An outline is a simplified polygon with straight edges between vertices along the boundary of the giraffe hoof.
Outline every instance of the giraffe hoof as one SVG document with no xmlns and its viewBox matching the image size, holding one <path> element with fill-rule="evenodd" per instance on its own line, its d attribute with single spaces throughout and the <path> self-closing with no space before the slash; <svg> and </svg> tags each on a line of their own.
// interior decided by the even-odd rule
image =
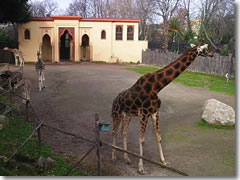
<svg viewBox="0 0 240 180">
<path fill-rule="evenodd" d="M 138 170 L 138 173 L 141 175 L 145 175 L 146 174 L 144 170 L 142 169 L 143 170 Z"/>
<path fill-rule="evenodd" d="M 162 164 L 166 166 L 168 163 L 165 161 L 160 161 Z"/>
<path fill-rule="evenodd" d="M 130 159 L 127 157 L 124 158 L 127 164 L 131 164 L 132 163 Z"/>
<path fill-rule="evenodd" d="M 112 155 L 112 161 L 116 161 L 117 160 L 116 155 Z"/>
</svg>

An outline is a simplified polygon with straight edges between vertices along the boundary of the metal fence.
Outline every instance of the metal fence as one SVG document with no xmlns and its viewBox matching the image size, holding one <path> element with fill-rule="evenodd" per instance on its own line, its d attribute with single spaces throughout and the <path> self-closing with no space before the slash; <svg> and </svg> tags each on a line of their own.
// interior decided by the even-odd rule
<svg viewBox="0 0 240 180">
<path fill-rule="evenodd" d="M 232 74 L 234 77 L 235 72 L 235 59 L 233 59 L 233 65 L 231 62 L 231 55 L 227 56 L 220 56 L 219 54 L 215 53 L 214 57 L 210 58 L 211 57 L 197 57 L 197 58 L 188 68 L 188 70 L 199 72 L 203 72 L 213 74 L 225 75 L 233 66 Z M 153 50 L 147 49 L 147 50 L 142 52 L 142 62 L 143 64 L 147 64 L 165 66 L 169 64 L 182 55 L 175 52 L 169 52 L 165 53 L 162 51 L 157 49 Z"/>
<path fill-rule="evenodd" d="M 14 56 L 12 52 L 7 51 L 0 49 L 0 63 L 5 63 L 14 64 L 15 62 Z"/>
</svg>

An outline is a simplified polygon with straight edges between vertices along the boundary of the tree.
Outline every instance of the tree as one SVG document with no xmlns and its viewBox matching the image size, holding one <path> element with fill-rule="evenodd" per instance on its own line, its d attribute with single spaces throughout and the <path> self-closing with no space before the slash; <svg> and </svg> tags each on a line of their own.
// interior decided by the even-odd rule
<svg viewBox="0 0 240 180">
<path fill-rule="evenodd" d="M 193 37 L 193 33 L 191 24 L 190 15 L 190 2 L 192 1 L 188 0 L 184 0 L 183 3 L 184 3 L 184 7 L 186 12 L 187 24 L 188 29 L 187 34 L 187 35 L 191 40 Z"/>
<path fill-rule="evenodd" d="M 81 16 L 85 18 L 90 16 L 90 13 L 88 9 L 89 9 L 88 7 L 89 5 L 86 0 L 74 0 L 71 4 L 70 2 L 68 9 L 66 11 L 66 15 L 73 16 Z"/>
<path fill-rule="evenodd" d="M 57 13 L 58 8 L 58 4 L 52 0 L 45 0 L 43 1 L 35 1 L 31 2 L 31 5 L 32 9 L 31 7 L 32 15 L 35 17 L 45 17 L 53 15 L 56 11 Z"/>
<path fill-rule="evenodd" d="M 133 10 L 134 14 L 135 14 L 135 18 L 141 19 L 140 20 L 140 24 L 139 31 L 140 29 L 139 35 L 141 40 L 146 40 L 148 38 L 149 34 L 149 24 L 152 23 L 154 5 L 154 1 L 152 0 L 145 1 L 141 0 L 136 0 L 136 6 Z"/>
<path fill-rule="evenodd" d="M 173 14 L 175 11 L 180 0 L 154 0 L 156 1 L 156 5 L 155 14 L 161 17 L 163 21 L 163 26 L 164 44 L 164 50 L 167 51 L 168 47 L 168 34 L 169 22 L 173 15 Z"/>
<path fill-rule="evenodd" d="M 234 34 L 234 26 L 235 22 L 234 7 L 234 1 L 232 0 L 203 0 L 201 4 L 200 11 L 201 9 L 201 26 L 199 34 L 200 38 L 203 39 L 207 40 L 216 50 L 219 50 L 223 44 L 227 44 L 230 41 Z"/>
<path fill-rule="evenodd" d="M 32 19 L 30 6 L 27 2 L 29 1 L 27 0 L 1 0 L 0 3 L 0 23 L 5 23 L 3 24 L 10 23 L 11 23 L 13 28 L 14 33 L 14 37 L 13 38 L 15 42 L 14 48 L 18 46 L 17 35 L 18 37 L 17 28 L 16 22 L 17 23 L 25 23 L 31 20 Z"/>
<path fill-rule="evenodd" d="M 11 24 L 18 23 L 24 23 L 30 21 L 32 17 L 31 14 L 30 6 L 27 2 L 29 1 L 27 0 L 1 0 L 0 3 L 0 23 L 13 23 Z"/>
</svg>

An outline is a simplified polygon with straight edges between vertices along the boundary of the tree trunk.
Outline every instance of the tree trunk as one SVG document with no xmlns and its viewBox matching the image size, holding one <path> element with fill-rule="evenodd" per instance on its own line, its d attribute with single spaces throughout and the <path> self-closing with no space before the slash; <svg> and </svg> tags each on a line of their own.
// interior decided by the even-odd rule
<svg viewBox="0 0 240 180">
<path fill-rule="evenodd" d="M 12 22 L 11 25 L 12 23 L 14 34 L 14 45 L 16 48 L 20 48 L 18 46 L 18 32 L 17 25 L 16 24 Z"/>
<path fill-rule="evenodd" d="M 164 24 L 164 52 L 166 53 L 168 49 L 168 23 L 165 19 Z"/>
</svg>

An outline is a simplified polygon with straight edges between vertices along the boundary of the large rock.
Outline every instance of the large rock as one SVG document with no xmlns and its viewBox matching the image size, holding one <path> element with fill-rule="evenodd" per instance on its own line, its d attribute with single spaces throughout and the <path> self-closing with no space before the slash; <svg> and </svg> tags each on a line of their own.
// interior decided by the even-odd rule
<svg viewBox="0 0 240 180">
<path fill-rule="evenodd" d="M 201 118 L 207 122 L 208 124 L 215 125 L 219 125 L 230 126 L 235 125 L 235 112 L 233 108 L 215 99 L 210 99 L 206 101 L 205 102 L 202 109 L 203 111 Z"/>
</svg>

